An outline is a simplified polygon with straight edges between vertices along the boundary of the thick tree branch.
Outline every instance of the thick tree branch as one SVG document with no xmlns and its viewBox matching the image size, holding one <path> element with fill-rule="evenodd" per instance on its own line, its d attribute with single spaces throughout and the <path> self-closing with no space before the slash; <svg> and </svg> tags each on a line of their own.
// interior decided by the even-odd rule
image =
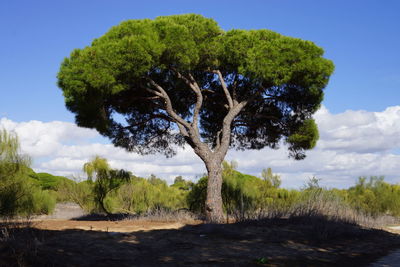
<svg viewBox="0 0 400 267">
<path fill-rule="evenodd" d="M 198 119 L 201 107 L 202 107 L 203 100 L 203 96 L 202 95 L 201 90 L 194 78 L 190 73 L 189 76 L 189 77 L 191 81 L 191 84 L 193 84 L 193 89 L 196 95 L 196 102 L 194 111 L 193 115 L 193 119 L 192 124 L 194 128 L 195 126 L 195 128 L 198 133 Z"/>
<path fill-rule="evenodd" d="M 248 101 L 242 101 L 232 108 L 230 109 L 228 113 L 223 120 L 223 123 L 221 131 L 222 134 L 221 139 L 220 145 L 216 148 L 217 153 L 218 153 L 224 156 L 226 154 L 230 144 L 231 132 L 231 128 L 233 120 L 248 103 Z"/>
<path fill-rule="evenodd" d="M 217 132 L 216 139 L 216 147 L 219 148 L 221 144 L 221 134 L 222 130 L 221 130 Z"/>
<path fill-rule="evenodd" d="M 177 125 L 180 131 L 181 135 L 185 137 L 189 137 L 189 135 L 187 129 L 182 125 L 178 123 L 177 124 Z"/>
<path fill-rule="evenodd" d="M 232 123 L 234 119 L 243 109 L 247 104 L 255 100 L 258 96 L 264 92 L 264 91 L 261 87 L 260 90 L 256 93 L 252 95 L 249 99 L 242 101 L 229 110 L 228 114 L 227 114 L 223 120 L 222 134 L 221 139 L 220 146 L 216 147 L 216 151 L 221 155 L 225 155 L 227 152 L 229 148 L 231 136 Z"/>
<path fill-rule="evenodd" d="M 217 74 L 219 78 L 221 84 L 224 92 L 227 99 L 228 103 L 230 109 L 234 106 L 233 101 L 228 89 L 221 72 L 218 70 L 214 70 L 213 73 Z"/>
<path fill-rule="evenodd" d="M 194 126 L 185 120 L 175 112 L 173 108 L 172 103 L 167 93 L 163 88 L 150 78 L 146 78 L 149 82 L 156 90 L 150 89 L 156 93 L 161 95 L 165 102 L 165 109 L 168 114 L 177 124 L 181 134 L 185 137 L 190 140 L 188 143 L 193 148 L 195 153 L 206 162 L 209 160 L 210 154 L 211 152 L 209 148 L 205 143 L 201 142 L 197 124 L 194 128 Z"/>
<path fill-rule="evenodd" d="M 238 77 L 238 76 L 236 73 L 235 76 L 232 88 L 232 94 L 233 104 L 234 106 L 238 104 L 236 89 L 237 89 Z"/>
<path fill-rule="evenodd" d="M 155 95 L 159 97 L 163 97 L 163 95 L 159 92 L 157 91 L 146 87 L 145 89 L 146 91 Z"/>
<path fill-rule="evenodd" d="M 193 114 L 192 126 L 196 128 L 195 129 L 198 133 L 198 119 L 201 107 L 203 102 L 203 98 L 201 90 L 193 76 L 189 73 L 189 78 L 186 77 L 174 68 L 171 68 L 172 71 L 175 72 L 178 78 L 183 80 L 192 90 L 196 95 L 196 102 Z"/>
<path fill-rule="evenodd" d="M 159 85 L 151 79 L 148 78 L 149 83 L 158 90 L 152 90 L 154 89 L 147 88 L 148 91 L 160 96 L 164 99 L 166 112 L 178 123 L 179 123 L 188 129 L 190 128 L 190 124 L 175 112 L 173 109 L 172 103 L 168 95 L 164 89 Z"/>
</svg>

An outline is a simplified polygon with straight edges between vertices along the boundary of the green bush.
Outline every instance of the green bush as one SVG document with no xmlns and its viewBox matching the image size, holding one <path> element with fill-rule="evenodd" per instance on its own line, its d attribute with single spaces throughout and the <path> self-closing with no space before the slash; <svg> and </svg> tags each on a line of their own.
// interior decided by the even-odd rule
<svg viewBox="0 0 400 267">
<path fill-rule="evenodd" d="M 32 171 L 32 172 L 29 176 L 34 180 L 35 180 L 40 187 L 44 190 L 52 190 L 57 191 L 59 184 L 63 181 L 68 182 L 72 182 L 72 181 L 64 177 L 60 176 L 55 176 L 48 173 L 36 173 Z"/>
<path fill-rule="evenodd" d="M 79 183 L 69 180 L 62 180 L 59 184 L 57 188 L 57 200 L 61 202 L 66 202 L 71 201 L 78 204 L 81 208 L 87 212 L 93 212 L 96 210 L 95 207 L 96 205 L 94 201 L 93 189 L 94 183 L 89 181 L 84 181 Z"/>
<path fill-rule="evenodd" d="M 385 182 L 383 177 L 371 176 L 367 181 L 367 177 L 360 177 L 355 185 L 347 190 L 346 201 L 356 210 L 365 212 L 371 215 L 376 216 L 384 214 L 396 216 L 400 216 L 400 185 L 392 185 Z"/>
<path fill-rule="evenodd" d="M 139 214 L 153 211 L 154 210 L 176 210 L 184 208 L 187 208 L 186 201 L 187 190 L 183 190 L 173 186 L 168 186 L 166 182 L 158 178 L 152 177 L 148 179 L 136 177 L 133 177 L 129 183 L 124 184 L 114 193 L 110 196 L 116 199 L 114 210 L 120 212 L 137 213 Z"/>
<path fill-rule="evenodd" d="M 47 191 L 42 191 L 41 187 L 29 176 L 34 172 L 29 168 L 30 160 L 27 156 L 24 156 L 19 153 L 19 144 L 17 136 L 9 133 L 4 130 L 0 130 L 0 216 L 7 217 L 12 217 L 16 215 L 47 214 L 51 213 L 53 211 L 55 203 L 55 195 Z"/>
</svg>

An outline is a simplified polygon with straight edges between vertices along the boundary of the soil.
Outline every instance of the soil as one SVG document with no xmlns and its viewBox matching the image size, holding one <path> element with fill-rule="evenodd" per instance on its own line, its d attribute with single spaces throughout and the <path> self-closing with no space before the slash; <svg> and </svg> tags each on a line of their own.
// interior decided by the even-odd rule
<svg viewBox="0 0 400 267">
<path fill-rule="evenodd" d="M 50 219 L 34 221 L 30 227 L 14 230 L 12 238 L 6 242 L 0 240 L 0 266 L 173 266 L 367 266 L 400 247 L 400 230 L 391 229 L 392 233 L 381 230 L 364 229 L 354 225 L 328 222 L 323 219 L 312 221 L 301 219 L 295 220 L 266 220 L 241 223 L 218 225 L 205 224 L 200 221 L 182 222 L 169 222 L 128 220 L 106 221 L 72 220 Z M 16 223 L 13 228 L 19 228 Z M 9 225 L 9 231 L 13 231 Z"/>
</svg>

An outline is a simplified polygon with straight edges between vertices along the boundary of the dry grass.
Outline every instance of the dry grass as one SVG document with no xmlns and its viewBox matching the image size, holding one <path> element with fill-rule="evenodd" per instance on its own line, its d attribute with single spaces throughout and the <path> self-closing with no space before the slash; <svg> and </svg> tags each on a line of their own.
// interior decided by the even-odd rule
<svg viewBox="0 0 400 267">
<path fill-rule="evenodd" d="M 189 223 L 201 220 L 204 219 L 199 216 L 185 209 L 177 210 L 178 211 L 173 211 L 162 209 L 157 209 L 140 215 L 129 217 L 126 219 L 140 221 L 164 222 L 174 222 Z"/>
<path fill-rule="evenodd" d="M 43 238 L 38 235 L 36 230 L 32 227 L 33 225 L 32 221 L 28 219 L 5 219 L 3 218 L 0 224 L 0 256 L 0 266 L 7 266 L 3 264 L 7 261 L 7 264 L 13 263 L 14 266 L 30 266 L 26 259 L 36 257 L 38 247 L 41 243 Z"/>
<path fill-rule="evenodd" d="M 359 230 L 364 228 L 373 229 L 384 229 L 386 226 L 400 223 L 400 219 L 395 217 L 386 215 L 378 216 L 372 216 L 362 212 L 356 211 L 344 203 L 341 199 L 334 195 L 322 190 L 317 189 L 309 191 L 304 199 L 291 207 L 283 207 L 271 205 L 262 210 L 253 211 L 244 213 L 242 217 L 236 218 L 236 221 L 265 221 L 274 222 L 283 219 L 296 224 L 307 225 L 309 230 L 308 233 L 309 237 L 315 240 L 322 241 L 332 238 L 348 236 L 358 236 Z"/>
<path fill-rule="evenodd" d="M 182 209 L 174 211 L 170 210 L 162 209 L 155 209 L 142 214 L 131 214 L 127 213 L 109 214 L 110 215 L 102 214 L 89 214 L 75 218 L 72 220 L 83 221 L 136 221 L 159 222 L 173 222 L 188 223 L 197 222 L 200 220 L 205 220 L 201 216 L 193 213 L 186 209 Z"/>
</svg>

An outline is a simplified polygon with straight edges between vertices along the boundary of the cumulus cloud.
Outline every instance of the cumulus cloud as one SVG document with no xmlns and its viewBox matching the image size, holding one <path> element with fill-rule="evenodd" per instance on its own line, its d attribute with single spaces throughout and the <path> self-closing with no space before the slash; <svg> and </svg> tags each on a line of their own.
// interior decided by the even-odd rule
<svg viewBox="0 0 400 267">
<path fill-rule="evenodd" d="M 359 110 L 351 110 L 338 114 L 332 114 L 324 106 L 314 115 L 320 130 L 320 139 L 315 149 L 308 152 L 306 160 L 296 161 L 288 158 L 288 154 L 284 147 L 278 150 L 265 149 L 257 151 L 229 151 L 226 159 L 239 161 L 239 171 L 259 176 L 263 168 L 271 167 L 273 171 L 281 174 L 284 187 L 301 187 L 309 177 L 315 176 L 322 179 L 322 184 L 331 187 L 347 187 L 352 185 L 359 175 L 385 175 L 388 181 L 395 183 L 400 182 L 400 154 L 393 152 L 400 150 L 400 106 L 393 106 L 381 112 L 371 112 Z M 34 161 L 33 168 L 37 171 L 83 178 L 82 165 L 95 155 L 99 155 L 108 159 L 112 167 L 125 169 L 131 171 L 135 174 L 146 177 L 153 173 L 172 182 L 174 177 L 180 175 L 192 179 L 201 176 L 205 171 L 204 165 L 197 157 L 190 148 L 180 149 L 175 157 L 167 159 L 160 155 L 141 156 L 107 144 L 98 142 L 100 136 L 96 131 L 78 127 L 73 123 L 57 121 L 49 122 L 32 121 L 26 122 L 15 122 L 3 117 L 0 121 L 0 127 L 17 133 L 20 139 L 22 152 L 30 155 Z"/>
<path fill-rule="evenodd" d="M 320 129 L 321 137 L 318 145 L 320 149 L 331 150 L 348 151 L 366 153 L 384 152 L 400 146 L 400 106 L 389 107 L 382 112 L 355 111 L 351 110 L 335 115 L 331 114 L 324 106 L 319 110 L 315 116 L 318 125 Z"/>
<path fill-rule="evenodd" d="M 23 151 L 33 157 L 52 156 L 62 150 L 64 143 L 78 143 L 85 142 L 99 135 L 97 132 L 93 130 L 79 127 L 72 123 L 57 121 L 49 122 L 33 121 L 17 123 L 3 117 L 0 121 L 0 126 L 9 131 L 14 131 L 18 136 L 21 142 Z"/>
</svg>

